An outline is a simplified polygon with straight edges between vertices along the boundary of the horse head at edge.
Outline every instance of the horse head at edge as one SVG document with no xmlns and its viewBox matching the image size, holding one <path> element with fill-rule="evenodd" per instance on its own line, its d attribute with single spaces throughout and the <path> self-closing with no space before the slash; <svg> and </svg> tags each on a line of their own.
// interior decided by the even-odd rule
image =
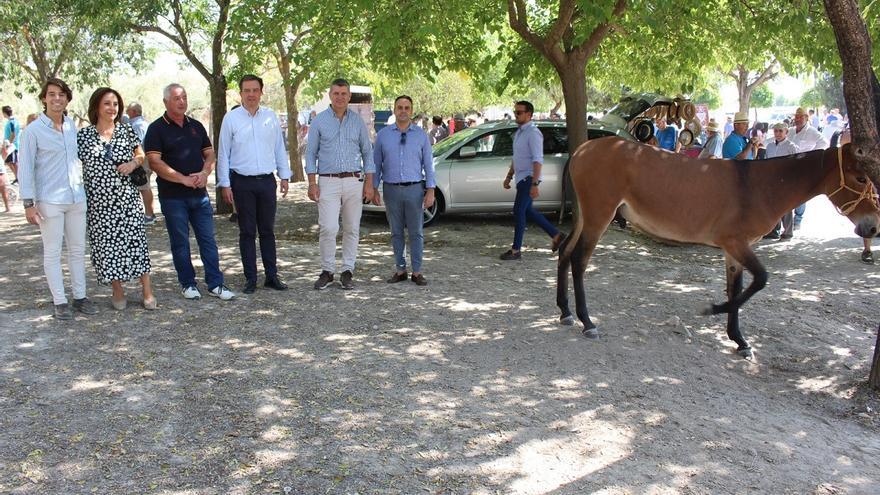
<svg viewBox="0 0 880 495">
<path fill-rule="evenodd" d="M 845 216 L 856 226 L 855 233 L 860 236 L 867 238 L 874 237 L 880 228 L 880 207 L 877 188 L 860 163 L 856 155 L 860 150 L 854 148 L 852 144 L 848 143 L 838 148 L 830 148 L 825 151 L 825 161 L 835 164 L 830 171 L 825 193 L 840 213 Z"/>
</svg>

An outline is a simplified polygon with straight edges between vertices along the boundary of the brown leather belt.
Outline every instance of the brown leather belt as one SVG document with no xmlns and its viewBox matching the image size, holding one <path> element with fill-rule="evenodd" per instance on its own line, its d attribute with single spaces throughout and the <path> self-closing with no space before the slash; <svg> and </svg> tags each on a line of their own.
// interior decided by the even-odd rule
<svg viewBox="0 0 880 495">
<path fill-rule="evenodd" d="M 359 172 L 345 172 L 341 173 L 321 174 L 317 174 L 321 177 L 327 177 L 342 178 L 355 177 L 359 178 L 361 173 Z"/>
</svg>

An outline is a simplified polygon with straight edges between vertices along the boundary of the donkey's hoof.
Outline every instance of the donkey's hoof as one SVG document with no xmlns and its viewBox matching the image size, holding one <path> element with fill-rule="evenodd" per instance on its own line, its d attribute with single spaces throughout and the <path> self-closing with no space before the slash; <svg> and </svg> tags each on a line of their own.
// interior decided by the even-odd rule
<svg viewBox="0 0 880 495">
<path fill-rule="evenodd" d="M 566 316 L 564 316 L 560 317 L 560 324 L 566 326 L 572 326 L 576 323 L 575 322 L 574 316 L 570 315 Z"/>
<path fill-rule="evenodd" d="M 722 313 L 728 312 L 726 304 L 711 304 L 703 310 L 700 314 L 704 316 L 710 316 Z"/>
<path fill-rule="evenodd" d="M 598 339 L 599 337 L 599 329 L 595 327 L 593 328 L 585 328 L 582 330 L 582 334 L 588 339 Z"/>
<path fill-rule="evenodd" d="M 749 360 L 753 360 L 754 358 L 753 352 L 751 347 L 744 347 L 746 348 L 737 349 L 737 354 L 743 358 Z"/>
</svg>

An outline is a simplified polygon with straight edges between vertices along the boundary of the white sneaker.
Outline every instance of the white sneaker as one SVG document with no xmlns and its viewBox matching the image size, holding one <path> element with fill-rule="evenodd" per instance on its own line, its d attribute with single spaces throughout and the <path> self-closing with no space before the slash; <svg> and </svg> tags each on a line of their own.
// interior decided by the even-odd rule
<svg viewBox="0 0 880 495">
<path fill-rule="evenodd" d="M 201 299 L 201 294 L 196 286 L 190 286 L 182 289 L 182 294 L 185 299 L 196 300 Z"/>
<path fill-rule="evenodd" d="M 224 285 L 219 285 L 213 289 L 209 290 L 209 294 L 222 300 L 230 300 L 236 297 L 235 293 L 230 290 L 229 288 Z"/>
</svg>

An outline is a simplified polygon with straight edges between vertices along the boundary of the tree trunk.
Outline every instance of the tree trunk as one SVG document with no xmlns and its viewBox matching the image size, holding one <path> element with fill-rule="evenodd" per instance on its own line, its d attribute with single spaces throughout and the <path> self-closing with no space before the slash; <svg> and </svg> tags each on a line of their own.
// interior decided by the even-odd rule
<svg viewBox="0 0 880 495">
<path fill-rule="evenodd" d="M 570 59 L 568 65 L 557 69 L 562 84 L 563 96 L 566 107 L 566 121 L 568 140 L 569 156 L 571 156 L 579 146 L 588 140 L 588 134 L 586 112 L 587 100 L 585 67 L 586 61 L 580 62 Z M 580 214 L 570 175 L 566 170 L 563 175 L 561 201 L 558 220 L 560 224 L 566 210 L 566 201 L 572 201 L 572 213 L 576 219 Z"/>
<path fill-rule="evenodd" d="M 300 86 L 305 76 L 304 70 L 291 79 L 290 58 L 280 41 L 278 45 L 280 52 L 277 58 L 285 95 L 285 100 L 287 115 L 287 140 L 289 161 L 292 172 L 291 182 L 301 182 L 305 180 L 301 157 L 299 151 L 299 131 L 298 116 L 299 112 L 296 97 Z"/>
<path fill-rule="evenodd" d="M 211 115 L 211 125 L 212 141 L 214 144 L 215 153 L 219 154 L 219 137 L 223 118 L 226 112 L 226 96 L 227 84 L 225 76 L 221 73 L 216 73 L 213 77 L 208 79 L 210 95 Z M 215 190 L 215 202 L 217 214 L 227 214 L 233 211 L 232 205 L 225 202 L 220 191 L 219 186 Z M 215 166 L 215 185 L 218 179 L 217 172 Z"/>
<path fill-rule="evenodd" d="M 880 390 L 880 326 L 878 326 L 878 333 L 876 341 L 872 364 L 869 376 L 869 385 L 876 390 Z"/>
<path fill-rule="evenodd" d="M 285 92 L 287 116 L 287 137 L 289 161 L 292 172 L 291 182 L 301 182 L 305 180 L 302 158 L 299 152 L 299 125 L 298 116 L 299 112 L 296 100 L 296 94 L 298 91 L 298 87 L 285 87 Z"/>
<path fill-rule="evenodd" d="M 557 69 L 562 84 L 563 96 L 566 107 L 566 117 L 569 153 L 573 154 L 576 149 L 588 139 L 586 114 L 587 98 L 586 85 L 585 62 L 581 63 L 575 60 L 570 60 L 566 66 Z"/>
<path fill-rule="evenodd" d="M 737 87 L 739 98 L 739 111 L 748 114 L 752 92 L 753 88 L 748 85 L 747 72 L 746 75 L 737 80 Z"/>
<path fill-rule="evenodd" d="M 876 183 L 880 178 L 880 134 L 877 129 L 880 124 L 880 109 L 874 107 L 880 99 L 880 87 L 873 69 L 871 40 L 857 0 L 824 0 L 826 12 L 834 31 L 843 68 L 844 94 L 850 120 L 853 144 L 858 162 Z M 880 327 L 878 333 L 869 379 L 869 384 L 876 389 L 880 389 Z"/>
<path fill-rule="evenodd" d="M 844 95 L 847 106 L 852 132 L 852 142 L 858 152 L 859 162 L 874 181 L 880 180 L 880 136 L 878 132 L 877 109 L 875 109 L 875 91 L 871 41 L 857 1 L 853 0 L 824 0 L 826 12 L 835 34 L 843 68 Z"/>
</svg>

